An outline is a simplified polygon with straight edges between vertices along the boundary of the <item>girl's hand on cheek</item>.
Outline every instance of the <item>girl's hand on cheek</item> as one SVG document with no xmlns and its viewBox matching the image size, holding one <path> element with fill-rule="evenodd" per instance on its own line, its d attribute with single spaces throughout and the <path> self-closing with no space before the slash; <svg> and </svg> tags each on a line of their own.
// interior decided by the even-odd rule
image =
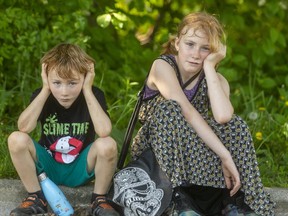
<svg viewBox="0 0 288 216">
<path fill-rule="evenodd" d="M 214 67 L 222 60 L 226 57 L 226 46 L 222 44 L 221 44 L 219 48 L 218 52 L 215 52 L 211 53 L 205 58 L 204 63 L 204 68 L 206 65 L 210 65 Z"/>
</svg>

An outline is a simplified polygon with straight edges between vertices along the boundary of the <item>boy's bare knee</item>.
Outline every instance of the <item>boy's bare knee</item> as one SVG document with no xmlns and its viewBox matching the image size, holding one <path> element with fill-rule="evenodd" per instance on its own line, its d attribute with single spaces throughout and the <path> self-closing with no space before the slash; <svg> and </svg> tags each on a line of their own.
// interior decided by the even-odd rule
<svg viewBox="0 0 288 216">
<path fill-rule="evenodd" d="M 113 138 L 109 137 L 104 137 L 106 138 L 99 138 L 95 141 L 95 145 L 97 145 L 97 148 L 98 156 L 108 157 L 107 158 L 111 157 L 113 158 L 117 156 L 117 144 Z"/>
<path fill-rule="evenodd" d="M 11 133 L 8 138 L 8 147 L 10 152 L 15 152 L 20 151 L 26 148 L 27 148 L 27 146 L 30 141 L 31 140 L 29 135 L 25 133 L 19 131 L 15 131 Z"/>
</svg>

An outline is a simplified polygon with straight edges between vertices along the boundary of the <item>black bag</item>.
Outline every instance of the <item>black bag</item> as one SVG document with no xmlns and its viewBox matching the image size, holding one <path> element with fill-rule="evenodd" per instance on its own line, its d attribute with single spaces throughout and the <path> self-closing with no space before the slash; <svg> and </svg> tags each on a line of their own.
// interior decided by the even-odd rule
<svg viewBox="0 0 288 216">
<path fill-rule="evenodd" d="M 123 207 L 123 211 L 125 216 L 136 216 L 140 215 L 151 216 L 158 216 L 162 214 L 171 202 L 172 196 L 172 185 L 164 172 L 160 168 L 153 152 L 150 147 L 142 153 L 138 159 L 129 163 L 126 167 L 115 174 L 114 179 L 114 192 L 113 201 L 117 204 Z"/>
<path fill-rule="evenodd" d="M 120 154 L 117 166 L 120 170 L 114 175 L 113 182 L 113 202 L 122 207 L 123 208 L 122 213 L 126 216 L 136 216 L 140 215 L 151 216 L 160 216 L 168 206 L 170 204 L 172 197 L 172 185 L 166 175 L 161 169 L 151 148 L 145 149 L 137 160 L 129 162 L 123 169 L 123 167 L 130 144 L 132 136 L 137 120 L 139 111 L 142 101 L 144 90 L 144 86 L 138 94 L 138 99 L 128 125 L 123 144 L 121 153 Z"/>
</svg>

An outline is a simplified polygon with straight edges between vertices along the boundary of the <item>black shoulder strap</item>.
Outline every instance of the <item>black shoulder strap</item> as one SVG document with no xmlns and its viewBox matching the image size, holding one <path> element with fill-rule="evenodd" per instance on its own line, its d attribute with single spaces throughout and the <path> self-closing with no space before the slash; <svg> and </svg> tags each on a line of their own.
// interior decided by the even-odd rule
<svg viewBox="0 0 288 216">
<path fill-rule="evenodd" d="M 136 103 L 132 114 L 130 118 L 126 132 L 124 138 L 123 144 L 119 157 L 117 167 L 118 169 L 122 169 L 126 158 L 131 141 L 134 129 L 137 122 L 139 112 L 142 102 L 142 100 L 144 92 L 144 85 L 141 90 L 138 94 L 138 98 Z"/>
<path fill-rule="evenodd" d="M 118 169 L 122 169 L 126 158 L 131 141 L 134 129 L 137 122 L 139 111 L 141 106 L 145 88 L 145 84 L 139 92 L 137 97 L 138 97 L 137 101 L 130 119 L 128 125 L 124 138 L 123 146 L 122 147 L 119 158 L 117 166 Z M 199 74 L 200 72 L 195 75 L 189 79 L 186 83 L 182 85 L 182 81 L 178 67 L 176 62 L 174 58 L 168 55 L 162 55 L 157 59 L 162 59 L 168 62 L 174 69 L 176 71 L 177 77 L 183 89 L 189 85 Z M 148 72 L 146 80 L 149 74 Z"/>
</svg>

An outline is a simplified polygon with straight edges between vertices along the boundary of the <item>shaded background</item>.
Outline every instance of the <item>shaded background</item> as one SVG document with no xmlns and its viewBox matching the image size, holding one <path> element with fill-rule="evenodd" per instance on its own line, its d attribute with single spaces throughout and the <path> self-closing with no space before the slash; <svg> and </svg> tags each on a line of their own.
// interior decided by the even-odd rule
<svg viewBox="0 0 288 216">
<path fill-rule="evenodd" d="M 162 44 L 167 41 L 170 35 L 176 32 L 177 25 L 186 13 L 197 11 L 205 11 L 216 15 L 224 25 L 228 36 L 228 44 L 227 56 L 218 69 L 230 81 L 231 91 L 231 99 L 236 112 L 247 121 L 254 139 L 261 172 L 265 186 L 275 186 L 288 187 L 288 72 L 288 56 L 287 49 L 288 31 L 287 27 L 288 19 L 288 0 L 258 0 L 251 1 L 239 0 L 206 0 L 200 1 L 184 0 L 180 1 L 166 0 L 93 0 L 75 0 L 71 1 L 49 0 L 37 0 L 33 1 L 19 0 L 12 0 L 8 1 L 0 0 L 0 156 L 0 178 L 18 178 L 10 159 L 7 147 L 7 137 L 16 127 L 17 118 L 21 112 L 28 104 L 31 92 L 41 86 L 41 68 L 39 62 L 44 53 L 61 42 L 66 42 L 78 44 L 90 55 L 96 59 L 96 78 L 95 82 L 105 93 L 109 107 L 109 111 L 113 125 L 113 136 L 118 142 L 120 150 L 128 122 L 135 103 L 137 93 L 141 87 L 152 62 L 160 53 Z M 32 133 L 33 138 L 38 136 L 37 131 Z"/>
</svg>

